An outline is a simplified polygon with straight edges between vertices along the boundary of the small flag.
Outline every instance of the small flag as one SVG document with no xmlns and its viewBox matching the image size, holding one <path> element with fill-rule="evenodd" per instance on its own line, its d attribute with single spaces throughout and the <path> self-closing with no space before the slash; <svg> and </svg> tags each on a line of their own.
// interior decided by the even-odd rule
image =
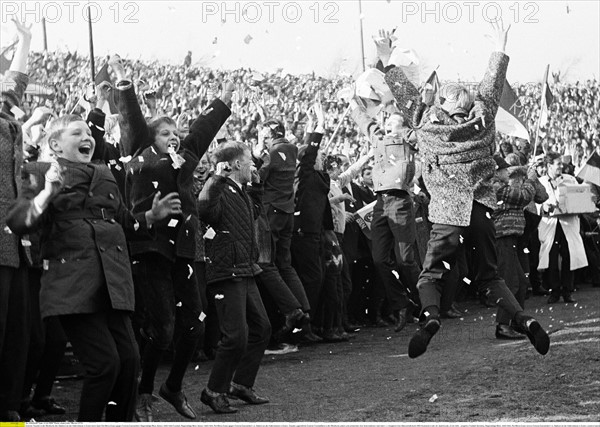
<svg viewBox="0 0 600 427">
<path fill-rule="evenodd" d="M 509 83 L 505 80 L 498 110 L 495 118 L 496 130 L 507 135 L 524 139 L 530 141 L 530 135 L 526 125 L 527 118 L 525 110 L 519 99 Z"/>
<path fill-rule="evenodd" d="M 549 65 L 547 67 L 542 84 L 542 90 L 541 107 L 539 121 L 539 136 L 545 137 L 548 123 L 550 106 L 554 99 L 553 95 L 550 89 L 548 82 L 548 77 Z"/>
<path fill-rule="evenodd" d="M 586 181 L 594 184 L 600 187 L 600 155 L 595 151 L 587 160 L 581 168 L 576 174 L 576 176 Z"/>
<path fill-rule="evenodd" d="M 440 84 L 438 76 L 436 71 L 434 70 L 424 84 L 423 87 L 424 91 L 426 89 L 432 90 L 434 95 L 434 103 L 440 101 L 439 94 Z M 411 107 L 406 107 L 409 108 Z"/>
</svg>

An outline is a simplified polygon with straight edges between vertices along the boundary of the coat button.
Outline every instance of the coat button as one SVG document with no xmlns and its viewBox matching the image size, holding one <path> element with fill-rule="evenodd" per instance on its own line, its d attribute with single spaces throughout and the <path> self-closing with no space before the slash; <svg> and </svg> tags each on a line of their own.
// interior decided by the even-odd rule
<svg viewBox="0 0 600 427">
<path fill-rule="evenodd" d="M 115 198 L 115 196 L 111 193 L 109 193 L 108 197 L 112 200 L 116 199 Z"/>
<path fill-rule="evenodd" d="M 109 221 L 111 224 L 115 224 L 116 222 L 117 221 L 113 218 L 114 219 L 110 219 Z"/>
<path fill-rule="evenodd" d="M 101 252 L 105 252 L 105 248 L 103 247 L 99 247 L 99 249 Z"/>
</svg>

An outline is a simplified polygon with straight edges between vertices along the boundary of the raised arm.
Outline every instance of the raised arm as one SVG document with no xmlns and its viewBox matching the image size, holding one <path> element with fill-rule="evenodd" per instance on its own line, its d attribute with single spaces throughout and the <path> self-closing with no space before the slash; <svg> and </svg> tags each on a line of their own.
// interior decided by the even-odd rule
<svg viewBox="0 0 600 427">
<path fill-rule="evenodd" d="M 142 151 L 151 145 L 150 133 L 140 106 L 131 80 L 127 78 L 122 62 L 118 55 L 113 55 L 109 61 L 110 66 L 117 76 L 116 88 L 119 92 L 119 96 L 117 96 L 117 107 L 122 118 L 119 123 L 121 132 L 120 146 L 122 157 L 133 156 Z"/>
<path fill-rule="evenodd" d="M 198 158 L 202 158 L 220 129 L 231 114 L 231 103 L 234 87 L 232 82 L 226 81 L 223 86 L 222 94 L 220 99 L 215 99 L 201 114 L 192 124 L 190 128 L 190 132 L 183 142 L 182 147 L 194 152 Z"/>
<path fill-rule="evenodd" d="M 30 26 L 25 26 L 15 19 L 13 19 L 18 37 L 17 47 L 11 65 L 4 78 L 3 87 L 10 87 L 10 89 L 2 89 L 3 95 L 2 112 L 19 118 L 24 113 L 14 109 L 19 107 L 22 101 L 23 96 L 29 81 L 27 74 L 27 59 L 31 42 L 31 35 Z"/>
</svg>

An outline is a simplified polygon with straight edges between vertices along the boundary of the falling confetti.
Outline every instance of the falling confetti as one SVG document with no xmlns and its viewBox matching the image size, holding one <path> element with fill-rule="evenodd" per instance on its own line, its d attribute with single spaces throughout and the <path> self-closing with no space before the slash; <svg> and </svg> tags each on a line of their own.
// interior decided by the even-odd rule
<svg viewBox="0 0 600 427">
<path fill-rule="evenodd" d="M 200 316 L 199 314 L 199 318 L 200 322 L 203 322 L 206 317 L 206 314 L 204 312 L 201 312 Z"/>
<path fill-rule="evenodd" d="M 178 222 L 178 220 L 176 219 L 171 219 L 168 224 L 168 227 L 172 227 L 172 228 L 177 226 Z"/>
<path fill-rule="evenodd" d="M 442 261 L 442 262 L 444 266 L 447 270 L 450 270 L 450 264 L 448 262 L 444 261 Z"/>
<path fill-rule="evenodd" d="M 220 294 L 216 294 L 214 298 L 218 300 L 220 300 L 224 299 L 224 295 Z"/>
<path fill-rule="evenodd" d="M 396 270 L 392 270 L 392 274 L 394 275 L 397 280 L 401 279 L 400 278 L 399 274 Z"/>
<path fill-rule="evenodd" d="M 429 399 L 429 402 L 432 403 L 434 403 L 438 398 L 437 394 L 432 395 Z"/>
<path fill-rule="evenodd" d="M 469 285 L 470 283 L 471 285 L 471 280 L 466 277 L 464 277 L 463 280 L 465 283 Z"/>
<path fill-rule="evenodd" d="M 189 280 L 192 276 L 194 272 L 194 270 L 192 266 L 188 264 L 187 263 L 188 268 L 188 272 L 189 272 L 187 279 Z"/>
<path fill-rule="evenodd" d="M 182 302 L 181 301 L 177 303 L 176 306 L 177 307 L 182 307 Z"/>
</svg>

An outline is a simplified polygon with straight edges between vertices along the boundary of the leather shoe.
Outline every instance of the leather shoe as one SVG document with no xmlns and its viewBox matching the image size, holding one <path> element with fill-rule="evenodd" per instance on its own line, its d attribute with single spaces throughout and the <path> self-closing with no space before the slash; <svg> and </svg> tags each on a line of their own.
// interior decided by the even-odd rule
<svg viewBox="0 0 600 427">
<path fill-rule="evenodd" d="M 577 301 L 573 299 L 571 295 L 564 295 L 563 298 L 564 302 L 567 303 L 574 303 Z"/>
<path fill-rule="evenodd" d="M 542 287 L 538 287 L 540 288 L 533 289 L 532 294 L 536 296 L 543 296 L 550 295 L 550 292 L 546 289 Z"/>
<path fill-rule="evenodd" d="M 522 315 L 520 316 L 516 315 L 519 317 L 513 325 L 513 326 L 517 331 L 525 333 L 536 350 L 539 353 L 543 355 L 547 354 L 550 344 L 550 339 L 548 335 L 539 323 L 539 322 L 530 316 Z"/>
<path fill-rule="evenodd" d="M 31 407 L 36 408 L 34 409 L 42 410 L 48 414 L 61 415 L 66 413 L 66 409 L 57 403 L 54 398 L 48 396 L 40 399 L 31 401 Z"/>
<path fill-rule="evenodd" d="M 269 399 L 262 397 L 257 395 L 252 388 L 245 387 L 240 385 L 234 385 L 232 384 L 229 389 L 228 394 L 229 398 L 239 399 L 249 404 L 256 405 L 269 403 Z"/>
<path fill-rule="evenodd" d="M 285 328 L 288 330 L 292 330 L 303 319 L 305 314 L 300 308 L 298 308 L 285 315 Z"/>
<path fill-rule="evenodd" d="M 147 393 L 139 394 L 135 411 L 135 419 L 139 422 L 153 422 L 153 405 L 152 407 L 153 400 L 152 395 Z"/>
<path fill-rule="evenodd" d="M 415 358 L 423 354 L 427 349 L 429 343 L 432 338 L 439 330 L 441 325 L 439 320 L 436 318 L 431 318 L 426 321 L 425 325 L 416 332 L 411 339 L 409 343 L 409 347 L 408 352 L 410 358 Z"/>
<path fill-rule="evenodd" d="M 211 408 L 215 413 L 220 414 L 227 414 L 236 413 L 238 409 L 231 407 L 229 402 L 225 394 L 220 393 L 215 397 L 209 395 L 206 389 L 204 389 L 201 394 L 201 402 L 205 404 Z"/>
<path fill-rule="evenodd" d="M 406 326 L 407 320 L 407 308 L 406 308 L 399 310 L 394 330 L 396 332 L 400 332 Z"/>
<path fill-rule="evenodd" d="M 558 295 L 550 295 L 547 302 L 549 304 L 553 304 L 559 302 L 560 296 Z"/>
<path fill-rule="evenodd" d="M 329 343 L 336 343 L 346 341 L 349 339 L 345 339 L 339 335 L 332 331 L 327 331 L 323 333 L 322 338 L 323 336 L 323 341 Z"/>
<path fill-rule="evenodd" d="M 196 415 L 193 409 L 189 405 L 186 397 L 183 391 L 175 392 L 170 391 L 167 387 L 165 383 L 163 383 L 159 391 L 159 396 L 172 405 L 179 414 L 189 419 L 195 419 Z"/>
<path fill-rule="evenodd" d="M 514 330 L 510 325 L 502 324 L 497 324 L 495 335 L 497 339 L 512 340 L 516 340 L 525 339 L 526 336 Z"/>
</svg>

